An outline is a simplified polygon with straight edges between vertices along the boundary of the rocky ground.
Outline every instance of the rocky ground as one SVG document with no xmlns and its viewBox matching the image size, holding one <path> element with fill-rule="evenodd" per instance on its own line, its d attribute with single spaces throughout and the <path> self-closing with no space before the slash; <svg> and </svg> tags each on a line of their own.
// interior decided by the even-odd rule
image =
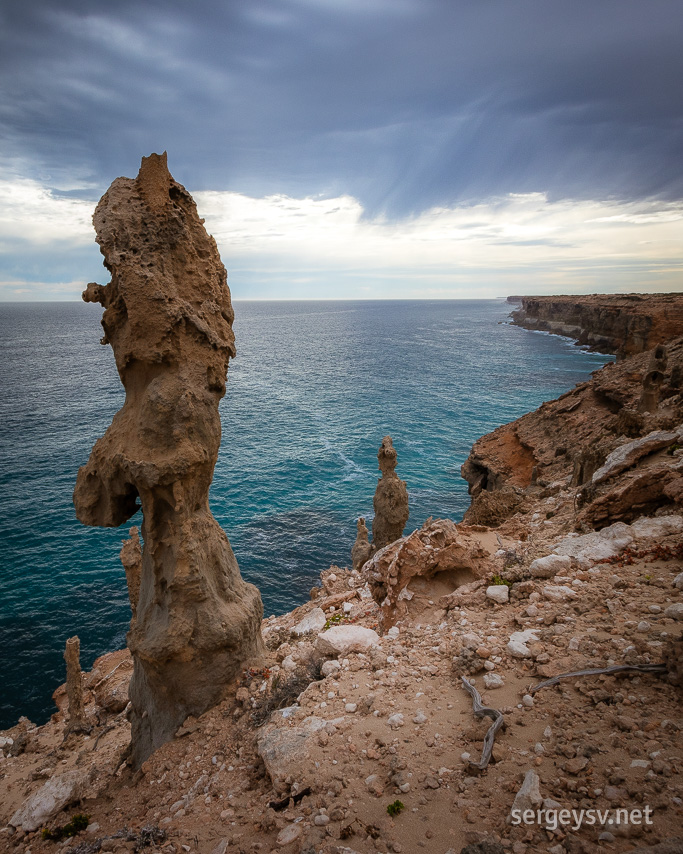
<svg viewBox="0 0 683 854">
<path fill-rule="evenodd" d="M 674 837 L 683 825 L 680 652 L 671 653 L 683 613 L 683 518 L 676 516 L 655 517 L 634 525 L 618 524 L 595 535 L 572 536 L 561 493 L 549 499 L 556 512 L 549 520 L 516 517 L 499 531 L 502 547 L 491 553 L 486 576 L 453 590 L 448 573 L 410 578 L 405 613 L 383 636 L 376 635 L 380 610 L 363 575 L 334 567 L 324 573 L 316 597 L 293 613 L 263 621 L 268 657 L 219 705 L 198 720 L 188 719 L 174 740 L 157 751 L 134 777 L 121 761 L 130 735 L 124 705 L 130 661 L 125 651 L 104 656 L 85 678 L 87 719 L 92 731 L 64 736 L 64 711 L 41 728 L 24 721 L 3 734 L 2 803 L 0 845 L 9 852 L 167 851 L 180 852 L 445 852 L 487 839 L 512 852 L 629 851 Z M 651 824 L 563 826 L 513 825 L 509 814 L 516 799 L 531 810 L 570 810 L 651 809 Z M 503 712 L 506 727 L 498 734 L 489 766 L 481 773 L 468 762 L 478 762 L 490 720 L 477 720 L 460 678 L 465 674 L 483 694 L 484 703 Z M 532 694 L 532 686 L 555 673 L 621 663 L 644 664 L 666 661 L 671 673 L 633 673 L 570 679 Z M 41 840 L 41 827 L 59 828 L 78 812 L 88 814 L 88 829 L 62 843 Z M 63 780 L 68 808 L 51 814 L 45 780 Z M 468 528 L 455 536 L 480 539 L 490 549 L 490 531 Z M 37 791 L 43 794 L 18 817 L 14 813 Z M 404 806 L 392 818 L 386 809 L 398 800 Z M 525 778 L 531 795 L 517 796 Z"/>
<path fill-rule="evenodd" d="M 477 442 L 466 468 L 474 500 L 465 525 L 439 519 L 376 552 L 360 571 L 333 567 L 324 571 L 309 601 L 291 613 L 263 620 L 264 653 L 211 711 L 185 724 L 133 774 L 126 762 L 130 734 L 128 688 L 132 666 L 127 650 L 104 655 L 84 677 L 85 721 L 82 731 L 68 731 L 65 686 L 55 692 L 58 712 L 40 728 L 25 720 L 0 735 L 0 851 L 22 854 L 112 852 L 342 854 L 385 852 L 452 854 L 683 851 L 683 805 L 683 660 L 681 628 L 683 617 L 683 396 L 683 343 L 680 338 L 654 366 L 651 353 L 608 367 L 570 393 Z M 504 715 L 487 768 L 478 767 L 491 717 L 476 718 L 463 676 L 481 692 L 483 703 Z M 534 691 L 539 683 L 561 673 L 620 665 L 642 668 L 613 674 L 575 676 Z M 86 827 L 73 837 L 46 841 L 42 830 L 57 832 L 78 814 Z M 645 379 L 657 373 L 656 396 Z"/>
</svg>

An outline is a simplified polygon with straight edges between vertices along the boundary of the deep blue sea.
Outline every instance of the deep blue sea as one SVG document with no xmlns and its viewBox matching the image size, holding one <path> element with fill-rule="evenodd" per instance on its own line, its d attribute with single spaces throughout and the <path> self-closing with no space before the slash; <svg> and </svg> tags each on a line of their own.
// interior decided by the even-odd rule
<svg viewBox="0 0 683 854">
<path fill-rule="evenodd" d="M 376 454 L 383 435 L 392 435 L 398 454 L 398 473 L 408 484 L 411 512 L 407 530 L 420 526 L 428 516 L 460 519 L 468 505 L 467 486 L 458 471 L 477 437 L 561 394 L 610 358 L 582 351 L 563 338 L 522 330 L 506 323 L 511 305 L 495 301 L 235 302 L 238 357 L 230 364 L 227 394 L 221 404 L 223 438 L 211 493 L 212 511 L 229 536 L 244 577 L 261 588 L 266 614 L 282 613 L 305 600 L 320 571 L 333 563 L 348 565 L 358 515 L 372 516 L 372 500 L 378 474 Z M 4 304 L 0 309 L 0 726 L 11 726 L 21 713 L 42 724 L 53 711 L 51 693 L 64 679 L 63 648 L 68 636 L 80 636 L 82 666 L 88 669 L 97 655 L 123 646 L 130 615 L 124 573 L 117 554 L 128 529 L 85 528 L 76 520 L 71 500 L 76 473 L 124 400 L 110 347 L 99 345 L 101 307 L 79 303 Z"/>
</svg>

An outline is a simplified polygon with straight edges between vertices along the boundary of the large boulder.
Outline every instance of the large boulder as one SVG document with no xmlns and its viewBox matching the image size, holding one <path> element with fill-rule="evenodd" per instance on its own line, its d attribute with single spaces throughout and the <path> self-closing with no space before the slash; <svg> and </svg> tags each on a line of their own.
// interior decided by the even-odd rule
<svg viewBox="0 0 683 854">
<path fill-rule="evenodd" d="M 20 828 L 27 832 L 34 831 L 47 823 L 64 808 L 84 795 L 89 781 L 89 773 L 81 770 L 74 770 L 51 778 L 35 793 L 26 800 L 10 819 L 9 824 L 16 828 Z"/>
</svg>

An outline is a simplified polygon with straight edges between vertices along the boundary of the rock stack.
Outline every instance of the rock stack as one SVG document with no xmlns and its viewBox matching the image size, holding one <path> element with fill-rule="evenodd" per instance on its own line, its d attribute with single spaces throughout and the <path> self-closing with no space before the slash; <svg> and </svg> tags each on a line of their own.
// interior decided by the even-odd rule
<svg viewBox="0 0 683 854">
<path fill-rule="evenodd" d="M 244 582 L 227 538 L 209 510 L 208 495 L 222 434 L 217 404 L 223 396 L 229 359 L 234 355 L 233 315 L 226 273 L 213 238 L 206 233 L 192 197 L 168 172 L 165 153 L 144 158 L 137 179 L 117 178 L 99 202 L 93 219 L 105 266 L 112 273 L 109 285 L 89 284 L 83 300 L 104 305 L 102 342 L 111 344 L 126 395 L 125 403 L 79 473 L 73 498 L 79 520 L 88 525 L 119 526 L 142 508 L 142 546 L 138 593 L 131 588 L 134 617 L 127 641 L 135 662 L 130 688 L 133 766 L 139 766 L 158 746 L 169 740 L 188 715 L 200 715 L 222 698 L 246 661 L 263 653 L 260 631 L 262 604 L 257 588 Z M 129 580 L 137 579 L 136 554 L 125 554 Z"/>
<path fill-rule="evenodd" d="M 373 501 L 375 514 L 372 525 L 372 548 L 375 552 L 402 537 L 409 514 L 408 494 L 406 484 L 396 474 L 397 455 L 390 436 L 385 436 L 378 452 L 378 466 L 382 474 L 378 482 Z"/>
</svg>

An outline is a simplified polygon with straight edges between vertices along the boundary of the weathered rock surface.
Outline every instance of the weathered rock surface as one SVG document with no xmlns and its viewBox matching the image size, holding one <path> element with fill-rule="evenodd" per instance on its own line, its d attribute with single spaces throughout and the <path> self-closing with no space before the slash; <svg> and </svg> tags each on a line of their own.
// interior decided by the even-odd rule
<svg viewBox="0 0 683 854">
<path fill-rule="evenodd" d="M 259 735 L 256 743 L 257 751 L 263 762 L 276 790 L 281 788 L 285 779 L 289 777 L 296 776 L 298 763 L 306 759 L 306 752 L 310 738 L 326 726 L 327 720 L 311 715 L 296 726 L 278 725 L 277 720 L 270 724 Z"/>
<path fill-rule="evenodd" d="M 683 424 L 675 431 L 653 431 L 646 436 L 627 443 L 619 447 L 608 456 L 604 464 L 592 475 L 592 483 L 598 484 L 622 472 L 634 465 L 637 461 L 646 456 L 669 446 L 676 442 L 680 442 L 683 437 Z"/>
<path fill-rule="evenodd" d="M 518 791 L 513 802 L 512 809 L 523 812 L 528 809 L 535 810 L 540 807 L 543 801 L 540 791 L 540 780 L 538 774 L 532 770 L 527 771 L 522 785 Z"/>
<path fill-rule="evenodd" d="M 137 527 L 131 527 L 129 534 L 129 539 L 124 541 L 120 553 L 120 559 L 125 571 L 132 616 L 134 621 L 137 613 L 137 605 L 139 597 L 142 572 L 142 548 Z"/>
<path fill-rule="evenodd" d="M 378 454 L 378 466 L 382 474 L 378 482 L 373 501 L 375 514 L 372 525 L 372 548 L 375 552 L 402 537 L 409 514 L 407 484 L 399 479 L 395 471 L 397 460 L 397 454 L 393 446 L 391 437 L 387 436 L 383 439 Z"/>
<path fill-rule="evenodd" d="M 521 297 L 521 308 L 512 312 L 513 322 L 526 328 L 544 330 L 575 338 L 578 343 L 589 345 L 602 352 L 629 355 L 648 350 L 683 333 L 683 295 L 678 293 L 666 294 L 646 294 Z"/>
<path fill-rule="evenodd" d="M 103 304 L 104 343 L 111 343 L 127 399 L 104 436 L 96 442 L 88 462 L 79 472 L 73 499 L 79 520 L 88 525 L 119 526 L 143 506 L 141 576 L 135 616 L 127 641 L 134 658 L 134 674 L 130 685 L 133 763 L 139 766 L 152 751 L 171 737 L 188 714 L 197 716 L 219 701 L 246 661 L 262 653 L 260 630 L 262 607 L 258 590 L 242 580 L 229 542 L 208 508 L 208 493 L 220 442 L 219 400 L 223 397 L 229 359 L 234 355 L 233 314 L 225 272 L 214 241 L 205 231 L 190 194 L 168 174 L 165 154 L 144 158 L 137 179 L 117 178 L 98 204 L 93 220 L 111 282 L 105 286 L 89 284 L 83 299 Z"/>
<path fill-rule="evenodd" d="M 534 560 L 530 565 L 529 570 L 531 576 L 535 578 L 551 578 L 560 573 L 566 572 L 572 566 L 572 560 L 569 554 L 559 554 L 548 555 Z"/>
<path fill-rule="evenodd" d="M 68 717 L 66 730 L 67 732 L 83 728 L 85 721 L 82 676 L 80 661 L 80 639 L 75 636 L 66 641 L 64 656 L 66 667 L 66 691 L 68 703 Z"/>
<path fill-rule="evenodd" d="M 484 572 L 490 552 L 482 547 L 481 540 L 464 526 L 458 526 L 450 520 L 427 520 L 423 527 L 387 546 L 375 554 L 365 566 L 364 574 L 368 581 L 373 598 L 380 605 L 380 624 L 385 631 L 407 610 L 407 604 L 412 595 L 408 588 L 411 581 L 416 578 L 433 579 L 437 576 L 453 591 L 461 585 L 479 578 Z"/>
<path fill-rule="evenodd" d="M 320 632 L 324 627 L 326 623 L 326 617 L 324 611 L 319 608 L 313 608 L 292 630 L 292 634 L 298 637 L 315 632 L 316 633 Z"/>
<path fill-rule="evenodd" d="M 644 514 L 676 510 L 683 505 L 683 471 L 679 470 L 680 456 L 676 456 L 678 428 L 683 420 L 683 337 L 667 342 L 664 368 L 656 411 L 637 412 L 644 382 L 654 355 L 648 351 L 608 365 L 561 397 L 477 440 L 460 472 L 468 482 L 472 501 L 463 521 L 498 526 L 513 516 L 523 514 L 533 502 L 568 488 L 575 488 L 578 520 L 592 527 L 602 527 L 618 520 L 629 522 Z"/>
<path fill-rule="evenodd" d="M 89 777 L 86 771 L 74 770 L 51 778 L 17 810 L 11 818 L 9 823 L 14 827 L 21 828 L 26 831 L 34 831 L 46 823 L 62 809 L 70 803 L 82 797 L 85 792 Z"/>
<path fill-rule="evenodd" d="M 346 655 L 351 652 L 365 652 L 372 646 L 379 643 L 379 636 L 374 630 L 360 626 L 335 626 L 318 635 L 316 642 L 316 648 L 321 654 L 335 656 Z"/>
<path fill-rule="evenodd" d="M 354 569 L 359 570 L 370 557 L 372 553 L 372 547 L 369 541 L 369 532 L 366 526 L 364 517 L 360 517 L 357 522 L 357 536 L 351 551 L 352 565 Z"/>
</svg>

